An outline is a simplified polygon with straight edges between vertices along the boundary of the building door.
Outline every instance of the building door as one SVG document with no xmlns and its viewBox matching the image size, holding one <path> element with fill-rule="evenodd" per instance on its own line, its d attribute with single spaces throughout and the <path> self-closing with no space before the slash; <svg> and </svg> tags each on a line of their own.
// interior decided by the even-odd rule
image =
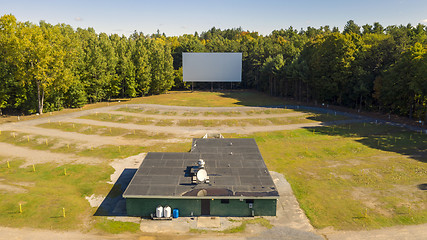
<svg viewBox="0 0 427 240">
<path fill-rule="evenodd" d="M 201 202 L 201 215 L 210 215 L 210 199 L 202 199 Z"/>
</svg>

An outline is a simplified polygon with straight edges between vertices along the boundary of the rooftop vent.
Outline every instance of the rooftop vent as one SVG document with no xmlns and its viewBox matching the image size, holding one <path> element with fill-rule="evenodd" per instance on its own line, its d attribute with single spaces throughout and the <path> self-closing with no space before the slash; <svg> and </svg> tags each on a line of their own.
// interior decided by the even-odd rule
<svg viewBox="0 0 427 240">
<path fill-rule="evenodd" d="M 221 133 L 206 133 L 203 137 L 204 139 L 209 138 L 224 138 Z"/>
<path fill-rule="evenodd" d="M 204 160 L 203 159 L 199 159 L 198 161 L 198 165 L 199 169 L 203 169 L 205 164 Z"/>
</svg>

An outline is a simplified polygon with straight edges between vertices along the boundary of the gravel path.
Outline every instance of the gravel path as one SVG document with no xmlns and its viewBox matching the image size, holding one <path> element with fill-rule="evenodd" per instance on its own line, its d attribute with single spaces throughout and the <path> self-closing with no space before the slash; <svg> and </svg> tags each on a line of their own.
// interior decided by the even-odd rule
<svg viewBox="0 0 427 240">
<path fill-rule="evenodd" d="M 87 119 L 80 119 L 81 116 L 98 113 L 116 113 L 133 116 L 148 116 L 152 118 L 185 119 L 189 118 L 198 120 L 217 119 L 249 119 L 260 118 L 301 116 L 305 114 L 300 112 L 277 114 L 268 114 L 262 113 L 254 115 L 240 116 L 188 116 L 169 116 L 161 114 L 156 115 L 152 114 L 121 112 L 116 110 L 123 107 L 123 105 L 112 106 L 95 109 L 79 111 L 68 114 L 47 117 L 25 121 L 0 125 L 0 131 L 14 131 L 30 135 L 41 135 L 58 139 L 62 139 L 65 143 L 75 143 L 89 147 L 97 147 L 103 145 L 131 145 L 148 146 L 163 142 L 163 140 L 149 139 L 128 139 L 118 136 L 108 136 L 90 135 L 74 132 L 69 132 L 39 127 L 37 125 L 50 122 L 69 122 L 87 124 L 91 125 L 115 128 L 122 128 L 132 130 L 143 130 L 148 132 L 174 134 L 188 138 L 201 136 L 207 133 L 240 133 L 244 134 L 256 132 L 299 129 L 305 127 L 315 127 L 324 125 L 329 123 L 310 123 L 281 125 L 231 127 L 227 126 L 212 127 L 194 126 L 185 127 L 175 126 L 137 125 L 139 124 L 98 121 Z M 162 111 L 181 111 L 203 112 L 246 111 L 254 110 L 258 112 L 272 108 L 254 107 L 228 107 L 218 108 L 169 106 L 145 104 L 137 105 L 131 104 L 127 107 L 135 107 L 147 109 L 154 109 Z M 167 142 L 183 142 L 182 137 L 178 138 L 171 138 Z M 26 154 L 24 152 L 17 155 L 21 157 Z M 33 155 L 27 155 L 29 158 Z M 333 124 L 341 124 L 337 122 Z"/>
<path fill-rule="evenodd" d="M 87 147 L 95 147 L 103 145 L 129 145 L 144 146 L 148 146 L 156 144 L 160 142 L 165 142 L 165 139 L 132 139 L 126 138 L 119 136 L 106 136 L 77 133 L 78 132 L 69 132 L 52 129 L 31 126 L 27 126 L 23 129 L 16 128 L 8 130 L 20 133 L 34 135 L 41 135 L 49 137 L 53 137 L 58 139 L 62 139 L 71 140 L 71 142 L 79 142 L 83 143 Z M 87 124 L 93 121 L 93 125 L 111 127 L 119 127 L 126 128 L 130 130 L 140 130 L 143 128 L 137 128 L 127 127 L 126 125 L 112 124 L 107 123 L 109 122 L 104 122 L 89 120 L 86 123 L 85 119 L 70 119 L 70 121 L 77 123 L 85 123 Z M 184 140 L 181 138 L 168 138 L 168 142 L 181 142 Z M 145 130 L 150 131 L 150 128 L 145 128 Z"/>
<path fill-rule="evenodd" d="M 94 114 L 98 112 L 113 113 L 127 115 L 135 115 L 135 113 L 121 112 L 113 111 L 123 107 L 123 105 L 117 105 L 102 108 L 79 111 L 68 114 L 40 118 L 26 121 L 9 123 L 0 125 L 0 131 L 14 131 L 38 135 L 43 135 L 53 137 L 62 138 L 90 143 L 90 146 L 97 146 L 106 144 L 129 145 L 151 145 L 157 142 L 155 140 L 149 143 L 145 141 L 137 140 L 124 139 L 120 137 L 116 137 L 93 135 L 89 135 L 73 132 L 68 132 L 52 129 L 37 127 L 37 125 L 50 122 L 70 122 L 87 124 L 101 126 L 123 128 L 133 130 L 144 130 L 150 132 L 177 133 L 184 134 L 192 134 L 192 136 L 197 136 L 213 130 L 217 132 L 223 129 L 215 128 L 191 127 L 168 126 L 164 127 L 160 126 L 148 125 L 127 124 L 112 122 L 107 122 L 84 119 L 79 119 L 79 117 L 86 115 Z M 129 107 L 140 107 L 153 109 L 186 111 L 190 110 L 194 112 L 197 111 L 201 112 L 212 111 L 243 111 L 268 109 L 270 108 L 244 107 L 210 108 L 195 107 L 195 108 L 190 107 L 170 106 L 143 104 L 133 104 Z M 213 119 L 210 117 L 200 116 L 184 117 L 186 116 L 144 115 L 154 118 L 201 119 Z M 303 113 L 285 113 L 283 114 L 276 114 L 273 116 L 283 116 L 281 117 L 305 115 Z M 218 117 L 219 119 L 230 118 L 226 116 Z M 143 113 L 136 113 L 137 116 L 144 116 Z M 236 131 L 242 130 L 244 128 L 236 128 Z M 244 118 L 252 118 L 255 116 L 248 116 Z M 268 114 L 263 115 L 267 116 Z"/>
<path fill-rule="evenodd" d="M 365 231 L 319 231 L 329 240 L 370 240 L 368 239 L 377 240 L 427 240 L 427 224 L 422 224 L 420 225 L 396 226 L 392 227 L 379 229 L 375 230 Z"/>
<path fill-rule="evenodd" d="M 117 136 L 105 136 L 84 134 L 75 132 L 70 132 L 62 131 L 54 129 L 44 128 L 29 125 L 24 128 L 19 128 L 15 127 L 11 129 L 6 128 L 2 131 L 8 130 L 6 131 L 13 131 L 19 133 L 27 134 L 32 135 L 41 135 L 61 139 L 65 139 L 70 140 L 76 142 L 83 142 L 86 146 L 91 147 L 96 147 L 102 145 L 116 144 L 119 145 L 148 145 L 143 142 L 139 140 L 133 139 L 125 139 L 121 137 Z"/>
<path fill-rule="evenodd" d="M 0 227 L 0 240 L 56 240 L 60 239 L 71 240 L 91 240 L 114 239 L 136 239 L 136 237 L 128 238 L 129 235 L 122 234 L 120 235 L 112 235 L 108 236 L 104 235 L 99 235 L 83 233 L 76 231 L 69 231 L 65 232 L 45 230 L 28 228 L 23 228 L 17 229 L 19 228 Z"/>
<path fill-rule="evenodd" d="M 22 158 L 27 160 L 21 167 L 25 167 L 34 164 L 41 164 L 51 162 L 57 163 L 60 165 L 71 163 L 78 164 L 84 163 L 85 164 L 97 164 L 102 162 L 103 160 L 97 158 L 89 157 L 84 157 L 71 154 L 54 153 L 54 152 L 39 150 L 31 149 L 23 147 L 19 147 L 12 144 L 4 143 L 0 142 L 0 155 L 15 158 Z"/>
<path fill-rule="evenodd" d="M 102 111 L 101 113 L 115 114 L 128 116 L 141 117 L 147 117 L 157 119 L 168 119 L 185 120 L 189 119 L 202 120 L 222 120 L 227 119 L 227 120 L 250 119 L 262 119 L 267 118 L 290 117 L 294 117 L 307 115 L 307 113 L 300 112 L 296 112 L 277 114 L 269 114 L 261 113 L 263 114 L 246 115 L 244 114 L 240 116 L 229 116 L 225 115 L 215 116 L 206 116 L 202 115 L 202 116 L 197 115 L 193 116 L 175 115 L 153 114 L 148 114 L 143 112 L 139 113 L 128 112 L 122 111 Z"/>
<path fill-rule="evenodd" d="M 249 237 L 248 239 L 258 240 L 267 239 L 312 240 L 320 240 L 324 238 L 317 234 L 302 210 L 299 205 L 299 204 L 294 195 L 291 187 L 282 174 L 276 172 L 270 171 L 273 180 L 279 192 L 280 197 L 277 206 L 277 217 L 265 217 L 275 226 L 271 229 L 265 230 L 253 237 Z"/>
</svg>

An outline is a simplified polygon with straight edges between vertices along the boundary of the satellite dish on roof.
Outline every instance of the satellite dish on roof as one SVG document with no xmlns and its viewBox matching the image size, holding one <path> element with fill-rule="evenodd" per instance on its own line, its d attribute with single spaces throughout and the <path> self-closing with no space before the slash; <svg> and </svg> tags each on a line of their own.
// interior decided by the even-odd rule
<svg viewBox="0 0 427 240">
<path fill-rule="evenodd" d="M 207 177 L 207 173 L 206 170 L 202 169 L 200 169 L 197 173 L 197 180 L 201 182 L 204 182 L 205 181 Z"/>
</svg>

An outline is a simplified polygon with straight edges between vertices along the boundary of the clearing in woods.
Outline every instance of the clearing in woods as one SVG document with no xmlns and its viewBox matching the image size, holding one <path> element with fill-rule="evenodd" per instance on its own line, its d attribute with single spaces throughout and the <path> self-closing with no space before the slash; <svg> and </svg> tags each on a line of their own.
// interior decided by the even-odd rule
<svg viewBox="0 0 427 240">
<path fill-rule="evenodd" d="M 120 196 L 121 190 L 107 183 L 115 170 L 135 166 L 135 161 L 128 157 L 151 151 L 189 151 L 192 137 L 200 137 L 207 133 L 221 132 L 226 137 L 252 137 L 256 139 L 268 167 L 272 171 L 284 174 L 305 214 L 316 229 L 329 229 L 322 234 L 333 237 L 334 232 L 329 230 L 366 230 L 391 226 L 423 224 L 427 222 L 427 198 L 425 190 L 427 171 L 427 135 L 384 124 L 376 124 L 367 118 L 337 115 L 326 112 L 258 107 L 288 104 L 279 98 L 272 98 L 256 92 L 236 92 L 227 93 L 181 92 L 134 99 L 125 103 L 101 104 L 86 107 L 81 110 L 72 110 L 35 117 L 23 117 L 19 122 L 8 117 L 0 127 L 0 225 L 7 227 L 27 227 L 60 230 L 78 230 L 95 234 L 129 232 L 131 237 L 139 228 L 139 223 L 115 221 L 104 216 L 93 216 L 98 209 L 90 206 L 85 197 L 97 196 L 101 199 L 106 196 Z M 62 215 L 63 207 L 67 214 L 66 219 Z M 19 214 L 19 203 L 24 211 Z M 256 234 L 247 232 L 245 236 Z"/>
</svg>

